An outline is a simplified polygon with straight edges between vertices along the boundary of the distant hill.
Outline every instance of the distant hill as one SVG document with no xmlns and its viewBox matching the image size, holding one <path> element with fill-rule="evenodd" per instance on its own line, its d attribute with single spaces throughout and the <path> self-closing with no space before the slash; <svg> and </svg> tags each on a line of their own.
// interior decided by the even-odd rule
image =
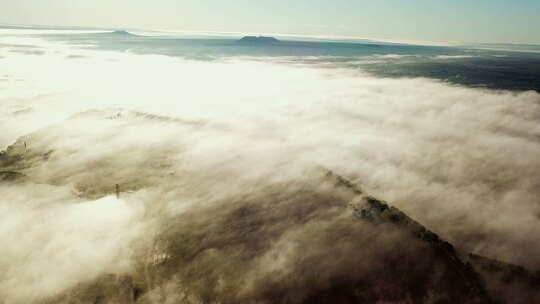
<svg viewBox="0 0 540 304">
<path fill-rule="evenodd" d="M 127 31 L 123 30 L 118 30 L 111 33 L 115 35 L 130 36 L 135 36 Z"/>
<path fill-rule="evenodd" d="M 259 36 L 245 36 L 238 41 L 239 43 L 248 44 L 275 44 L 280 42 L 279 40 L 273 37 Z"/>
</svg>

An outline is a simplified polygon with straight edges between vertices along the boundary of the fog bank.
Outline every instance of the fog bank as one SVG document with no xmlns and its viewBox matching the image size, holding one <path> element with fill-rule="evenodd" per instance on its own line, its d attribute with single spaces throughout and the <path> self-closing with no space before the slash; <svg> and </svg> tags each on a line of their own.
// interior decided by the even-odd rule
<svg viewBox="0 0 540 304">
<path fill-rule="evenodd" d="M 50 297 L 106 274 L 145 273 L 144 265 L 154 265 L 145 259 L 167 260 L 171 251 L 176 254 L 160 278 L 145 274 L 146 289 L 181 285 L 194 303 L 207 299 L 261 299 L 266 283 L 278 290 L 293 286 L 300 291 L 328 285 L 334 278 L 367 274 L 381 264 L 377 255 L 409 241 L 394 230 L 374 230 L 353 219 L 347 206 L 358 194 L 327 181 L 319 167 L 341 174 L 369 193 L 396 206 L 461 249 L 537 269 L 540 265 L 540 157 L 540 95 L 535 92 L 516 93 L 467 88 L 423 78 L 405 79 L 376 78 L 361 71 L 244 60 L 193 61 L 170 57 L 84 50 L 28 38 L 12 38 L 0 47 L 0 128 L 0 145 L 8 150 L 0 156 L 0 171 L 24 174 L 18 182 L 2 182 L 0 237 L 8 241 L 1 246 L 0 292 L 5 303 L 28 303 Z M 26 42 L 41 48 L 44 54 L 13 52 Z M 121 187 L 121 200 L 114 198 L 115 184 Z M 308 293 L 289 296 L 308 298 Z"/>
</svg>

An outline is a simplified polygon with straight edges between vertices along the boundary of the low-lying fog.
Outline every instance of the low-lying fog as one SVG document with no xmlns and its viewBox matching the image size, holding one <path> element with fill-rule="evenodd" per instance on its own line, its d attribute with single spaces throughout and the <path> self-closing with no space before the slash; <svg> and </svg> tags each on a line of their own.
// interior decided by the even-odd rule
<svg viewBox="0 0 540 304">
<path fill-rule="evenodd" d="M 343 233 L 348 230 L 361 233 L 360 227 L 353 228 L 346 209 L 306 205 L 311 219 L 305 223 L 294 220 L 305 200 L 291 197 L 309 184 L 325 195 L 324 200 L 348 201 L 352 196 L 316 182 L 317 168 L 327 168 L 357 183 L 367 192 L 394 205 L 461 249 L 533 268 L 540 267 L 540 94 L 533 92 L 516 93 L 467 88 L 428 79 L 389 79 L 373 77 L 359 70 L 291 65 L 269 61 L 232 59 L 203 62 L 163 56 L 87 50 L 33 38 L 3 38 L 0 51 L 0 150 L 12 145 L 11 152 L 23 158 L 0 169 L 16 171 L 26 176 L 21 183 L 0 183 L 0 257 L 0 294 L 6 303 L 25 303 L 50 296 L 106 273 L 130 273 L 142 251 L 172 225 L 187 235 L 229 230 L 220 217 L 249 197 L 250 205 L 274 203 L 271 215 L 260 214 L 263 225 L 271 226 L 267 245 L 242 247 L 242 252 L 254 249 L 248 270 L 231 283 L 225 274 L 220 284 L 240 284 L 242 279 L 253 282 L 263 273 L 280 272 L 284 279 L 300 253 L 308 248 L 314 258 L 337 258 L 343 264 L 319 263 L 315 270 L 331 269 L 335 272 L 346 272 L 350 257 L 364 254 L 353 240 L 369 238 Z M 199 267 L 206 272 L 229 262 L 234 266 L 236 251 L 217 248 L 203 252 Z M 121 199 L 114 198 L 115 184 L 121 185 Z M 173 219 L 186 214 L 184 227 Z M 255 288 L 247 283 L 240 292 Z M 195 246 L 187 236 L 186 248 Z M 341 242 L 329 241 L 339 235 Z"/>
</svg>

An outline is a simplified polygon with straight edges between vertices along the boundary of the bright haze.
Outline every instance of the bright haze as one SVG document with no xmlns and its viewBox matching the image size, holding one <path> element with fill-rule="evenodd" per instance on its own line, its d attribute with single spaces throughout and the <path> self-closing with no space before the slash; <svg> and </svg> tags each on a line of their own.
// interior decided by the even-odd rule
<svg viewBox="0 0 540 304">
<path fill-rule="evenodd" d="M 200 303 L 244 304 L 296 303 L 540 303 L 540 44 L 538 1 L 233 1 L 123 1 L 37 0 L 0 2 L 0 254 L 0 304 L 107 303 L 115 304 Z"/>
<path fill-rule="evenodd" d="M 64 25 L 158 29 L 295 34 L 311 35 L 352 36 L 356 37 L 418 41 L 459 42 L 540 43 L 537 31 L 540 26 L 540 2 L 532 0 L 509 1 L 505 0 L 477 1 L 458 0 L 450 1 L 410 0 L 406 1 L 388 0 L 375 1 L 339 0 L 334 1 L 316 0 L 276 1 L 267 0 L 257 1 L 242 0 L 236 1 L 214 0 L 203 1 L 175 0 L 161 0 L 157 3 L 143 0 L 90 1 L 78 0 L 35 0 L 31 1 L 1 1 L 0 6 L 0 22 L 21 24 Z"/>
</svg>

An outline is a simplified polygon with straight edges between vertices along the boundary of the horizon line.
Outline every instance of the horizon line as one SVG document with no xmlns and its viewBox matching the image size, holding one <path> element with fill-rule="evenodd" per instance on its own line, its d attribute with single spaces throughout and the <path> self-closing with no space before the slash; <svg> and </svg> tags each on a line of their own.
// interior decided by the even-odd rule
<svg viewBox="0 0 540 304">
<path fill-rule="evenodd" d="M 238 31 L 195 30 L 163 28 L 142 28 L 115 26 L 110 27 L 79 25 L 65 25 L 43 24 L 6 23 L 0 21 L 0 26 L 38 27 L 58 27 L 67 29 L 112 30 L 127 30 L 152 32 L 193 34 L 206 35 L 216 35 L 229 36 L 233 35 L 237 36 L 254 35 L 266 35 L 296 38 L 319 39 L 325 41 L 331 40 L 346 41 L 364 41 L 388 43 L 401 44 L 431 46 L 455 46 L 478 45 L 491 45 L 504 44 L 502 45 L 540 46 L 540 42 L 480 42 L 458 41 L 432 41 L 424 40 L 404 39 L 365 37 L 353 35 L 310 34 L 284 33 L 260 32 Z"/>
</svg>

